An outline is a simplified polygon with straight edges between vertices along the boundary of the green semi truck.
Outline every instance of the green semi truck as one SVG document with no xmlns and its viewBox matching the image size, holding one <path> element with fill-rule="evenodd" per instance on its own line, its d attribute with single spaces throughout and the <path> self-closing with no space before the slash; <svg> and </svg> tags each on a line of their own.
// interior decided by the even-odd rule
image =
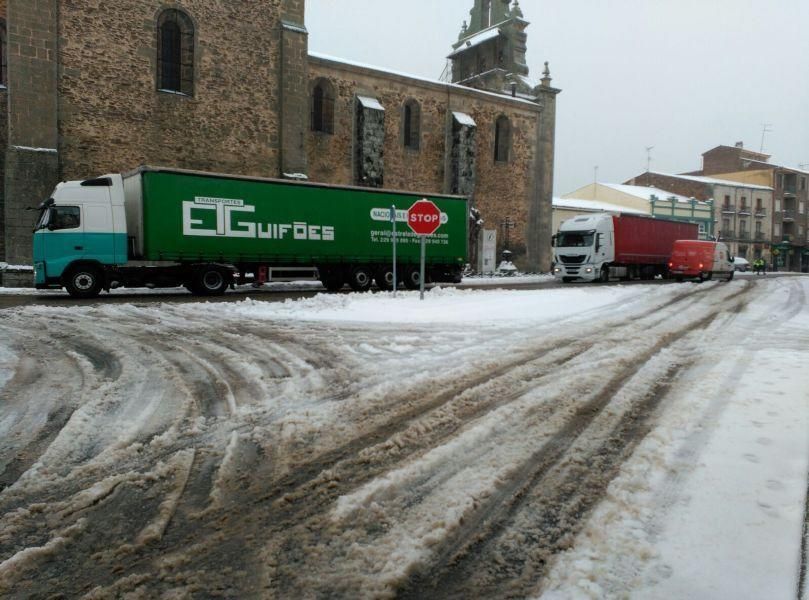
<svg viewBox="0 0 809 600">
<path fill-rule="evenodd" d="M 458 282 L 467 259 L 468 206 L 465 197 L 433 195 L 209 173 L 143 166 L 133 172 L 60 183 L 47 201 L 42 203 L 33 239 L 35 284 L 38 289 L 66 288 L 73 297 L 90 298 L 115 287 L 185 287 L 196 295 L 219 295 L 235 284 L 306 279 L 319 279 L 328 290 L 337 291 L 347 284 L 355 291 L 367 291 L 374 281 L 384 291 L 393 285 L 391 206 L 396 205 L 397 269 L 400 281 L 411 290 L 420 287 L 419 237 L 407 228 L 407 208 L 425 196 L 441 210 L 441 227 L 427 239 L 425 282 Z"/>
</svg>

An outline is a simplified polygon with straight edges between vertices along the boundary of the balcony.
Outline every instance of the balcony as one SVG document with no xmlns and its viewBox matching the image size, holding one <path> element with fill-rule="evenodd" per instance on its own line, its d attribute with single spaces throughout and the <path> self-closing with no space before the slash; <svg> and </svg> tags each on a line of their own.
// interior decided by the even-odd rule
<svg viewBox="0 0 809 600">
<path fill-rule="evenodd" d="M 783 221 L 787 222 L 791 222 L 794 221 L 795 215 L 795 211 L 793 210 L 783 210 L 782 213 L 782 217 Z"/>
<path fill-rule="evenodd" d="M 762 231 L 756 231 L 754 235 L 755 235 L 755 239 L 756 241 L 760 241 L 765 239 L 765 233 Z"/>
<path fill-rule="evenodd" d="M 743 231 L 739 231 L 737 238 L 738 240 L 747 241 L 745 240 L 750 240 L 750 232 L 746 230 L 741 230 Z"/>
<path fill-rule="evenodd" d="M 795 184 L 791 184 L 787 185 L 785 183 L 783 190 L 783 194 L 786 196 L 796 196 L 797 187 Z"/>
<path fill-rule="evenodd" d="M 723 204 L 721 208 L 723 213 L 735 213 L 736 209 L 735 205 L 729 204 Z"/>
<path fill-rule="evenodd" d="M 735 239 L 735 230 L 731 229 L 723 229 L 720 233 L 721 240 L 722 239 Z"/>
<path fill-rule="evenodd" d="M 754 215 L 757 218 L 762 218 L 766 217 L 766 208 L 760 207 L 756 207 Z"/>
<path fill-rule="evenodd" d="M 747 205 L 741 205 L 738 211 L 739 216 L 740 215 L 745 215 L 749 216 L 751 213 L 751 207 Z"/>
</svg>

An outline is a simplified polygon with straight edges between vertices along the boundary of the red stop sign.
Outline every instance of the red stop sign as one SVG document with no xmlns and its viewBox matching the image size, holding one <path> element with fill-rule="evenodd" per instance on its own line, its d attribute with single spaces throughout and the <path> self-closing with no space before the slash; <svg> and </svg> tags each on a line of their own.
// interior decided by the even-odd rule
<svg viewBox="0 0 809 600">
<path fill-rule="evenodd" d="M 440 210 L 433 202 L 426 199 L 422 199 L 414 203 L 409 209 L 407 213 L 407 222 L 412 231 L 420 235 L 431 235 L 438 229 L 441 224 L 441 214 Z"/>
</svg>

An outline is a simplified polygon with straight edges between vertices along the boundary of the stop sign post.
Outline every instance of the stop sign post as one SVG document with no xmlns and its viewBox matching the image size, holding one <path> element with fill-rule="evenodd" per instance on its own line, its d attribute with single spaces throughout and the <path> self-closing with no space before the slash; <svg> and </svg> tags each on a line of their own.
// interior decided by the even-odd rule
<svg viewBox="0 0 809 600">
<path fill-rule="evenodd" d="M 420 299 L 424 300 L 425 263 L 426 249 L 426 237 L 432 234 L 440 227 L 441 221 L 441 214 L 440 210 L 432 201 L 425 199 L 421 199 L 413 204 L 407 211 L 407 219 L 408 225 L 412 231 L 420 236 L 421 240 L 420 283 Z"/>
</svg>

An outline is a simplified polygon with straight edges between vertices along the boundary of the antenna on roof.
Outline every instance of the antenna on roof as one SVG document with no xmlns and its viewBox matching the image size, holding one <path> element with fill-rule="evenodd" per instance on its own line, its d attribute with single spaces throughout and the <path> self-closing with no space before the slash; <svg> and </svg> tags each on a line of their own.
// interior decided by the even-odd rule
<svg viewBox="0 0 809 600">
<path fill-rule="evenodd" d="M 650 168 L 652 160 L 651 153 L 655 146 L 647 146 L 649 147 L 645 147 L 647 155 L 647 164 L 646 173 L 650 172 Z"/>
<path fill-rule="evenodd" d="M 762 136 L 761 140 L 760 153 L 763 153 L 764 148 L 764 144 L 765 134 L 773 131 L 772 126 L 772 124 L 763 124 L 762 127 Z"/>
</svg>

